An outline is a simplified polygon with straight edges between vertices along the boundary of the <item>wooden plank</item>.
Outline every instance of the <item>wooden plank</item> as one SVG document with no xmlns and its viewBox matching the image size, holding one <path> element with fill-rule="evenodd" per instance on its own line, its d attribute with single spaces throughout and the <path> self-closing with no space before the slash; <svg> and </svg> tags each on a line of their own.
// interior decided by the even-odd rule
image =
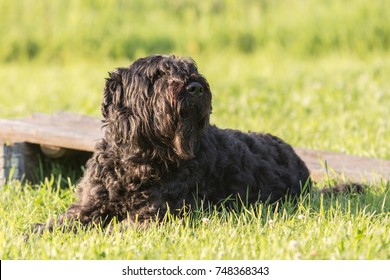
<svg viewBox="0 0 390 280">
<path fill-rule="evenodd" d="M 300 157 L 304 160 L 310 170 L 312 176 L 316 181 L 328 177 L 332 178 L 339 177 L 345 177 L 345 179 L 357 182 L 372 182 L 383 179 L 388 181 L 390 178 L 390 161 L 388 160 L 370 158 L 333 152 L 314 150 L 303 148 L 295 148 L 295 150 Z"/>
<path fill-rule="evenodd" d="M 35 114 L 31 117 L 11 120 L 0 120 L 0 142 L 10 143 L 27 142 L 42 145 L 58 147 L 76 150 L 93 152 L 96 141 L 103 137 L 103 132 L 101 128 L 101 122 L 98 118 L 70 113 L 62 112 L 51 115 L 41 114 Z M 378 159 L 367 158 L 339 153 L 313 150 L 302 148 L 295 148 L 296 151 L 306 163 L 314 179 L 321 179 L 327 176 L 331 177 L 342 176 L 354 181 L 371 181 L 382 178 L 388 180 L 390 175 L 390 161 Z"/>
<path fill-rule="evenodd" d="M 59 113 L 51 116 L 40 114 L 36 114 L 31 117 L 12 120 L 0 120 L 0 139 L 4 142 L 14 143 L 19 142 L 28 142 L 42 145 L 55 146 L 76 150 L 89 151 L 93 151 L 96 141 L 102 137 L 103 133 L 101 129 L 101 122 L 96 118 L 65 113 Z"/>
</svg>

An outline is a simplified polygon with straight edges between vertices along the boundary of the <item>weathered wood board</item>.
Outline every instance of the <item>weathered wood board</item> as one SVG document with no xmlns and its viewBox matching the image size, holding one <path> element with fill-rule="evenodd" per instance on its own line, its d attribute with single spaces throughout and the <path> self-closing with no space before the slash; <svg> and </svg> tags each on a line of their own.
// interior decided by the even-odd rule
<svg viewBox="0 0 390 280">
<path fill-rule="evenodd" d="M 294 148 L 298 155 L 303 159 L 310 170 L 312 176 L 315 180 L 319 180 L 325 177 L 334 178 L 342 178 L 350 181 L 359 182 L 373 182 L 379 180 L 390 180 L 390 161 L 388 160 L 370 158 L 333 152 L 314 150 L 303 148 Z"/>
<path fill-rule="evenodd" d="M 9 154 L 11 150 L 4 147 L 20 147 L 13 149 L 20 153 L 28 153 L 29 155 L 24 157 L 25 164 L 18 171 L 19 176 L 23 172 L 23 168 L 29 168 L 34 165 L 27 162 L 32 160 L 31 152 L 36 148 L 30 149 L 28 145 L 21 149 L 20 143 L 32 144 L 40 148 L 40 152 L 48 156 L 55 157 L 65 155 L 64 150 L 69 151 L 92 152 L 94 148 L 96 141 L 102 137 L 103 133 L 101 126 L 101 122 L 98 118 L 70 113 L 61 112 L 52 115 L 40 114 L 34 114 L 32 117 L 9 120 L 0 120 L 0 181 L 2 176 L 6 177 L 6 173 L 5 168 L 13 162 L 10 159 L 11 155 L 5 155 L 5 151 Z M 326 176 L 333 177 L 343 177 L 347 180 L 351 180 L 361 182 L 368 182 L 383 179 L 388 180 L 390 177 L 390 161 L 385 160 L 361 157 L 332 152 L 312 150 L 304 148 L 295 148 L 296 152 L 300 155 L 307 165 L 310 170 L 313 177 L 318 180 Z M 24 170 L 27 174 L 29 170 Z"/>
<path fill-rule="evenodd" d="M 7 143 L 27 142 L 42 145 L 53 146 L 83 151 L 93 151 L 96 141 L 102 137 L 101 122 L 99 119 L 93 117 L 69 113 L 64 112 L 60 112 L 52 115 L 40 114 L 35 114 L 30 117 L 25 118 L 5 120 L 0 119 L 0 141 Z"/>
</svg>

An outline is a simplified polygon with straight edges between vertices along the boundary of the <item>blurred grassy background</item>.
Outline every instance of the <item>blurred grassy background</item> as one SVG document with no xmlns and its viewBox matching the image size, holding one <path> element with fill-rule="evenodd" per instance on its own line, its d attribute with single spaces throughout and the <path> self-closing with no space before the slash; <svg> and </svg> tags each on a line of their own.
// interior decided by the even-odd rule
<svg viewBox="0 0 390 280">
<path fill-rule="evenodd" d="M 33 112 L 51 112 L 63 110 L 99 116 L 101 95 L 106 73 L 116 67 L 130 64 L 136 58 L 154 53 L 173 53 L 183 56 L 192 56 L 198 63 L 200 70 L 209 79 L 214 95 L 212 121 L 219 126 L 258 131 L 267 131 L 278 135 L 294 145 L 339 151 L 375 157 L 390 158 L 390 133 L 388 121 L 390 117 L 390 57 L 390 4 L 385 0 L 344 0 L 263 0 L 227 1 L 166 0 L 156 1 L 142 0 L 126 1 L 82 0 L 58 1 L 0 0 L 0 75 L 2 87 L 0 91 L 0 117 L 13 117 L 29 115 Z"/>
<path fill-rule="evenodd" d="M 0 27 L 2 42 L 0 49 L 0 58 L 3 62 L 36 60 L 47 61 L 75 61 L 87 59 L 92 60 L 134 58 L 140 55 L 159 52 L 166 53 L 174 52 L 197 56 L 222 52 L 246 54 L 272 50 L 302 57 L 311 57 L 336 52 L 349 52 L 363 57 L 375 51 L 386 52 L 390 49 L 390 31 L 389 26 L 390 10 L 388 1 L 350 0 L 346 1 L 330 0 L 311 1 L 307 0 L 265 0 L 225 1 L 221 0 L 205 1 L 190 0 L 182 1 L 173 0 L 153 1 L 147 0 L 123 1 L 86 0 L 52 1 L 48 0 L 32 1 L 27 0 L 7 1 L 1 0 L 0 15 L 2 23 Z"/>
<path fill-rule="evenodd" d="M 212 122 L 220 126 L 256 131 L 267 131 L 279 136 L 294 145 L 390 159 L 390 4 L 388 0 L 248 0 L 238 1 L 158 0 L 110 0 L 0 0 L 0 118 L 11 118 L 29 115 L 34 112 L 52 112 L 63 110 L 100 116 L 101 94 L 107 72 L 119 66 L 127 66 L 138 57 L 156 53 L 173 53 L 194 58 L 209 81 L 213 92 L 213 109 Z M 0 193 L 0 258 L 5 259 L 214 259 L 295 259 L 389 259 L 389 182 L 384 180 L 370 187 L 364 196 L 325 199 L 315 194 L 297 207 L 270 212 L 265 208 L 257 214 L 249 212 L 235 214 L 231 212 L 216 216 L 208 216 L 211 222 L 204 224 L 198 219 L 194 227 L 174 221 L 163 227 L 158 226 L 142 233 L 134 228 L 125 233 L 108 235 L 95 231 L 64 234 L 48 233 L 42 237 L 33 237 L 26 243 L 21 236 L 33 222 L 39 222 L 63 212 L 73 202 L 76 178 L 66 169 L 58 165 L 51 172 L 53 176 L 42 178 L 36 186 L 13 181 L 3 186 Z M 299 242 L 299 248 L 291 250 L 290 241 Z"/>
</svg>

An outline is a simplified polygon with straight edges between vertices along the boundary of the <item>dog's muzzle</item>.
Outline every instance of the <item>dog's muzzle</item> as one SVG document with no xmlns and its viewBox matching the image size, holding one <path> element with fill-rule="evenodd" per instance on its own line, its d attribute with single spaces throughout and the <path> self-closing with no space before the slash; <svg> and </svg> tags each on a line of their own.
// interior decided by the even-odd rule
<svg viewBox="0 0 390 280">
<path fill-rule="evenodd" d="M 204 90 L 202 85 L 198 82 L 191 82 L 186 88 L 187 92 L 193 96 L 194 97 L 198 97 L 203 95 Z"/>
</svg>

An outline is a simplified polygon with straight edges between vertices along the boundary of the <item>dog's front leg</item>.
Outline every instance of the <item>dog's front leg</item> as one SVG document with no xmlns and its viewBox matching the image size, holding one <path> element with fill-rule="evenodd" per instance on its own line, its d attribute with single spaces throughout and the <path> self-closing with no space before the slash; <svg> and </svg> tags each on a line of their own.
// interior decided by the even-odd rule
<svg viewBox="0 0 390 280">
<path fill-rule="evenodd" d="M 36 223 L 32 225 L 32 232 L 35 233 L 41 234 L 45 231 L 53 232 L 57 228 L 61 228 L 62 231 L 72 231 L 77 232 L 77 225 L 86 226 L 93 223 L 93 218 L 87 215 L 84 208 L 84 212 L 81 206 L 77 204 L 74 204 L 64 213 L 57 218 L 51 218 L 45 223 Z M 95 219 L 97 222 L 98 220 L 96 217 Z M 87 212 L 91 212 L 89 209 Z"/>
<path fill-rule="evenodd" d="M 41 234 L 46 230 L 51 232 L 56 228 L 60 228 L 64 231 L 76 231 L 77 226 L 88 226 L 94 224 L 99 224 L 107 222 L 111 215 L 109 214 L 108 205 L 108 192 L 102 183 L 96 180 L 92 182 L 88 180 L 89 176 L 85 176 L 79 183 L 78 194 L 78 201 L 69 207 L 68 210 L 57 218 L 51 218 L 47 223 L 39 223 L 33 224 L 32 229 L 33 232 Z"/>
</svg>

